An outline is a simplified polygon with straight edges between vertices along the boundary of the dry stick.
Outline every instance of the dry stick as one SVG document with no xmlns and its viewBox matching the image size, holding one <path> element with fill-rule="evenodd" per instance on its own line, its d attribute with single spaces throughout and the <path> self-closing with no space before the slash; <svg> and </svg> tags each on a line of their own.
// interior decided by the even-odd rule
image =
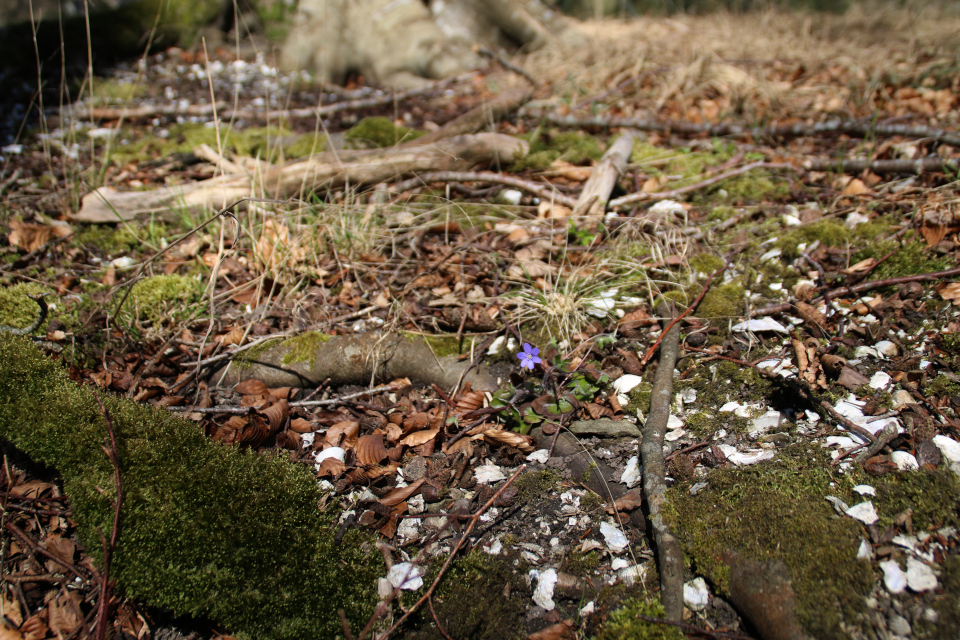
<svg viewBox="0 0 960 640">
<path fill-rule="evenodd" d="M 828 292 L 831 297 L 842 295 L 850 295 L 867 291 L 877 288 L 915 282 L 937 280 L 960 275 L 960 267 L 953 269 L 939 272 L 899 277 L 867 282 L 851 286 L 843 286 Z M 777 304 L 753 311 L 749 316 L 764 315 L 769 315 L 786 312 L 792 309 L 794 305 L 790 303 Z M 825 298 L 821 296 L 811 301 L 811 304 L 815 304 Z"/>
<path fill-rule="evenodd" d="M 11 522 L 7 522 L 4 526 L 9 532 L 34 553 L 38 553 L 59 564 L 85 582 L 89 582 L 90 578 L 82 572 L 82 570 L 70 562 L 47 550 L 37 544 L 21 531 Z"/>
<path fill-rule="evenodd" d="M 845 159 L 836 160 L 830 159 L 814 159 L 802 161 L 802 167 L 810 171 L 831 172 L 861 173 L 867 171 L 880 174 L 903 173 L 914 173 L 918 174 L 945 171 L 960 171 L 960 159 L 951 158 L 928 157 L 914 160 L 897 159 L 893 160 Z"/>
<path fill-rule="evenodd" d="M 481 55 L 495 61 L 506 69 L 522 77 L 530 83 L 534 88 L 539 87 L 539 83 L 525 70 L 511 62 L 503 56 L 496 52 L 484 47 L 475 47 L 475 51 Z"/>
<path fill-rule="evenodd" d="M 705 188 L 727 179 L 736 177 L 755 169 L 787 169 L 797 171 L 793 165 L 782 163 L 775 163 L 764 161 L 757 161 L 736 169 L 717 174 L 694 184 L 663 192 L 639 192 L 620 197 L 609 202 L 609 209 L 617 209 L 635 203 L 645 201 L 656 201 L 676 198 Z"/>
<path fill-rule="evenodd" d="M 585 216 L 598 218 L 603 216 L 611 193 L 618 180 L 625 171 L 631 153 L 633 149 L 634 133 L 626 132 L 615 141 L 604 154 L 599 164 L 593 169 L 578 198 L 577 203 L 573 210 L 572 216 Z"/>
<path fill-rule="evenodd" d="M 571 208 L 576 207 L 576 200 L 555 190 L 548 184 L 543 184 L 497 173 L 488 171 L 475 172 L 471 171 L 443 171 L 426 173 L 390 185 L 390 191 L 401 192 L 426 185 L 432 182 L 485 182 L 510 186 L 533 194 L 543 200 L 556 202 Z"/>
<path fill-rule="evenodd" d="M 471 109 L 459 116 L 448 122 L 435 131 L 419 138 L 413 138 L 400 146 L 428 145 L 453 136 L 474 133 L 493 123 L 498 121 L 524 104 L 532 97 L 533 90 L 529 86 L 501 93 Z"/>
<path fill-rule="evenodd" d="M 670 412 L 670 404 L 672 396 L 672 380 L 679 352 L 679 327 L 675 322 L 664 330 L 665 337 L 660 348 L 660 358 L 653 384 L 650 413 L 642 431 L 642 440 L 639 448 L 643 466 L 643 479 L 644 497 L 649 509 L 649 520 L 657 550 L 661 588 L 661 600 L 668 620 L 682 621 L 683 606 L 682 581 L 683 576 L 682 551 L 678 540 L 671 532 L 663 516 L 662 508 L 665 501 L 666 484 L 665 479 L 666 472 L 663 451 L 663 443 Z M 669 309 L 662 309 L 662 315 L 668 315 Z"/>
<path fill-rule="evenodd" d="M 307 407 L 332 405 L 366 395 L 372 395 L 386 391 L 397 390 L 397 386 L 391 383 L 366 390 L 324 400 L 309 401 L 309 400 L 288 403 L 290 407 Z M 200 407 L 184 406 L 186 407 L 167 407 L 168 411 L 210 414 L 220 414 L 245 415 L 255 410 L 255 407 L 236 407 L 232 406 Z"/>
<path fill-rule="evenodd" d="M 479 519 L 526 468 L 525 464 L 519 467 L 506 482 L 501 485 L 498 489 L 479 510 L 469 516 L 470 522 L 448 555 L 447 559 L 439 571 L 437 576 L 424 595 L 397 620 L 378 640 L 384 640 L 392 635 L 394 631 L 431 596 L 457 553 L 469 536 Z M 363 640 L 369 632 L 379 616 L 376 611 L 374 615 L 370 620 L 357 639 Z M 395 588 L 393 594 L 399 590 Z"/>
<path fill-rule="evenodd" d="M 954 146 L 960 146 L 960 136 L 955 132 L 928 127 L 841 120 L 836 118 L 813 124 L 800 123 L 787 125 L 772 125 L 764 127 L 752 127 L 731 123 L 723 123 L 714 125 L 677 121 L 670 121 L 639 117 L 596 116 L 586 117 L 549 113 L 542 109 L 524 109 L 520 116 L 539 118 L 549 123 L 562 126 L 585 127 L 625 127 L 648 131 L 692 135 L 706 135 L 710 137 L 737 136 L 750 136 L 755 138 L 776 137 L 803 137 L 829 133 L 842 133 L 853 136 L 899 136 L 930 139 Z"/>
<path fill-rule="evenodd" d="M 871 432 L 843 416 L 826 400 L 818 399 L 797 380 L 790 380 L 750 362 L 727 356 L 720 355 L 707 350 L 684 345 L 686 350 L 711 356 L 715 358 L 732 362 L 741 366 L 752 368 L 765 377 L 771 380 L 788 386 L 806 401 L 821 407 L 839 423 L 852 432 L 872 443 L 877 439 Z"/>
<path fill-rule="evenodd" d="M 908 389 L 909 392 L 917 399 L 928 405 L 930 407 L 945 421 L 947 425 L 960 432 L 960 425 L 954 420 L 945 415 L 937 405 L 917 391 L 913 389 Z"/>
<path fill-rule="evenodd" d="M 103 567 L 101 575 L 101 590 L 96 621 L 96 640 L 105 640 L 110 597 L 110 585 L 109 576 L 111 556 L 117 541 L 121 508 L 123 497 L 120 473 L 119 455 L 116 438 L 110 414 L 97 394 L 93 392 L 94 397 L 104 416 L 109 436 L 110 447 L 103 446 L 102 449 L 112 464 L 114 471 L 114 478 L 117 494 L 114 504 L 114 517 L 109 543 L 101 536 L 103 543 Z"/>
<path fill-rule="evenodd" d="M 650 359 L 670 329 L 683 318 L 695 309 L 708 291 L 714 279 L 725 271 L 729 265 L 729 260 L 727 260 L 722 267 L 710 275 L 704 285 L 700 293 L 682 314 L 671 320 L 654 343 L 645 354 L 640 363 L 643 368 Z"/>
</svg>

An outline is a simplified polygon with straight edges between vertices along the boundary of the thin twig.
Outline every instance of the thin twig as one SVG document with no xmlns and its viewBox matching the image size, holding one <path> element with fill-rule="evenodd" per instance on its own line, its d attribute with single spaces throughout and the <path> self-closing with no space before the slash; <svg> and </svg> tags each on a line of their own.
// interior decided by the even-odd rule
<svg viewBox="0 0 960 640">
<path fill-rule="evenodd" d="M 768 379 L 788 386 L 802 398 L 812 404 L 819 406 L 829 413 L 831 417 L 850 431 L 870 442 L 874 442 L 877 438 L 871 432 L 842 415 L 827 401 L 817 398 L 797 380 L 788 379 L 752 363 L 740 359 L 722 355 L 706 350 L 685 345 L 686 350 L 707 355 L 717 359 L 729 361 L 744 367 L 750 367 Z"/>
<path fill-rule="evenodd" d="M 120 472 L 119 453 L 111 416 L 96 392 L 92 393 L 104 416 L 109 437 L 110 447 L 103 446 L 103 450 L 113 466 L 115 486 L 117 494 L 114 503 L 114 517 L 109 542 L 103 539 L 103 566 L 101 576 L 101 590 L 96 621 L 96 640 L 105 640 L 110 598 L 110 584 L 109 575 L 112 553 L 116 547 L 123 496 Z"/>
<path fill-rule="evenodd" d="M 395 391 L 398 387 L 393 383 L 325 400 L 290 402 L 289 407 L 307 407 L 332 405 L 363 396 L 376 394 L 387 391 Z M 253 411 L 255 407 L 242 407 L 228 406 L 206 407 L 185 406 L 183 407 L 167 407 L 168 411 L 193 413 L 214 414 L 245 415 Z"/>
<path fill-rule="evenodd" d="M 576 200 L 555 190 L 552 186 L 494 172 L 486 171 L 473 172 L 469 171 L 442 171 L 426 173 L 395 183 L 389 187 L 391 191 L 401 192 L 426 185 L 433 182 L 484 182 L 509 186 L 528 192 L 538 197 L 542 200 L 555 202 L 571 208 L 576 207 Z"/>
<path fill-rule="evenodd" d="M 669 418 L 673 384 L 673 376 L 679 352 L 679 326 L 674 322 L 664 322 L 663 340 L 660 350 L 660 358 L 653 382 L 650 411 L 642 432 L 642 439 L 639 450 L 643 466 L 643 493 L 649 512 L 649 521 L 654 534 L 660 574 L 661 601 L 668 619 L 681 621 L 683 611 L 683 558 L 679 540 L 672 534 L 663 514 L 666 489 L 665 479 L 666 473 L 663 451 L 663 444 Z M 665 316 L 674 315 L 665 303 L 658 308 L 658 313 Z"/>
<path fill-rule="evenodd" d="M 405 612 L 403 616 L 392 625 L 378 640 L 384 640 L 392 635 L 406 619 L 420 607 L 433 593 L 457 553 L 469 536 L 479 519 L 517 478 L 526 469 L 526 465 L 521 465 L 506 482 L 502 484 L 480 509 L 470 516 L 470 522 L 449 553 L 444 565 L 442 566 L 432 584 L 416 603 Z M 379 606 L 357 639 L 363 640 L 371 630 L 376 621 L 385 611 L 385 607 Z M 399 591 L 396 587 L 386 601 L 388 605 Z"/>
<path fill-rule="evenodd" d="M 661 342 L 670 330 L 683 318 L 690 313 L 696 308 L 708 291 L 714 279 L 723 273 L 729 267 L 729 260 L 727 260 L 722 267 L 710 275 L 707 279 L 700 293 L 683 313 L 674 318 L 669 322 L 651 347 L 649 348 L 640 362 L 640 366 L 644 367 L 659 346 Z"/>
<path fill-rule="evenodd" d="M 611 210 L 616 209 L 639 202 L 647 202 L 678 198 L 689 193 L 701 190 L 725 180 L 742 175 L 755 169 L 785 169 L 797 171 L 791 164 L 757 161 L 732 170 L 716 174 L 694 184 L 663 192 L 639 192 L 620 197 L 610 201 L 608 206 Z"/>
<path fill-rule="evenodd" d="M 535 88 L 539 87 L 539 83 L 525 70 L 511 62 L 503 56 L 491 50 L 484 47 L 475 47 L 475 50 L 481 55 L 495 61 L 506 69 L 521 76 L 531 84 Z"/>
</svg>

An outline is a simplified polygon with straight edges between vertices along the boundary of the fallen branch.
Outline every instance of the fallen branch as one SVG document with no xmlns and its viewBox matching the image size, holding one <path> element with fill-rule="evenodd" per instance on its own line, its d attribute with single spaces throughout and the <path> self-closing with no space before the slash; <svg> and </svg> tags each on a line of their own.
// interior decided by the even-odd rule
<svg viewBox="0 0 960 640">
<path fill-rule="evenodd" d="M 585 216 L 598 218 L 604 215 L 611 192 L 626 168 L 633 149 L 634 135 L 631 131 L 620 136 L 609 148 L 604 154 L 600 162 L 592 171 L 573 209 L 572 216 Z"/>
<path fill-rule="evenodd" d="M 336 405 L 360 397 L 372 395 L 388 391 L 395 391 L 399 388 L 393 383 L 324 400 L 306 400 L 287 403 L 289 407 L 311 407 Z M 195 407 L 191 406 L 179 407 L 167 407 L 168 410 L 175 412 L 183 412 L 213 414 L 246 415 L 254 411 L 256 407 L 238 407 L 225 405 L 213 407 Z"/>
<path fill-rule="evenodd" d="M 143 191 L 121 192 L 109 187 L 101 187 L 83 197 L 80 211 L 70 217 L 75 220 L 89 222 L 113 222 L 132 219 L 142 214 L 156 213 L 178 208 L 221 208 L 225 203 L 247 198 L 253 193 L 264 192 L 273 198 L 284 199 L 300 196 L 320 189 L 351 185 L 378 184 L 404 175 L 429 172 L 466 170 L 478 165 L 510 160 L 516 155 L 525 155 L 529 146 L 525 141 L 498 133 L 481 133 L 473 135 L 458 136 L 432 144 L 382 149 L 326 152 L 270 169 L 254 179 L 247 175 L 227 175 L 197 182 Z"/>
<path fill-rule="evenodd" d="M 474 133 L 491 124 L 495 123 L 527 102 L 532 95 L 532 88 L 524 87 L 502 93 L 469 110 L 465 113 L 448 122 L 435 131 L 423 137 L 415 139 L 401 146 L 427 145 L 454 136 Z"/>
<path fill-rule="evenodd" d="M 920 174 L 924 173 L 960 170 L 960 158 L 948 158 L 928 157 L 914 160 L 898 159 L 879 160 L 859 159 L 842 160 L 820 159 L 805 160 L 802 164 L 803 168 L 811 171 L 830 172 L 861 173 L 866 170 L 879 174 L 904 173 L 911 173 Z"/>
<path fill-rule="evenodd" d="M 564 115 L 542 109 L 526 109 L 520 112 L 522 117 L 536 118 L 551 124 L 575 128 L 592 127 L 605 128 L 622 127 L 654 132 L 715 137 L 731 137 L 774 138 L 800 137 L 839 133 L 857 137 L 878 136 L 901 136 L 915 138 L 926 138 L 954 146 L 960 146 L 960 136 L 956 132 L 928 127 L 843 120 L 835 118 L 815 124 L 800 123 L 781 125 L 774 124 L 763 127 L 751 127 L 734 123 L 704 124 L 639 117 L 624 117 L 605 115 L 586 116 Z"/>
<path fill-rule="evenodd" d="M 683 576 L 683 557 L 679 541 L 671 532 L 664 518 L 662 510 L 665 500 L 666 485 L 665 481 L 666 471 L 663 450 L 663 444 L 670 412 L 674 373 L 679 351 L 679 326 L 675 323 L 665 323 L 664 338 L 660 348 L 660 359 L 653 383 L 650 412 L 643 429 L 640 453 L 642 460 L 644 497 L 648 508 L 650 525 L 653 531 L 657 552 L 660 575 L 661 600 L 667 619 L 681 622 L 684 607 L 682 590 Z M 664 304 L 662 310 L 663 315 L 672 315 Z"/>
<path fill-rule="evenodd" d="M 494 172 L 463 172 L 446 171 L 426 173 L 391 185 L 390 191 L 401 192 L 424 186 L 434 182 L 485 182 L 513 187 L 532 194 L 545 201 L 552 201 L 571 208 L 576 206 L 576 200 L 557 191 L 549 184 L 543 184 Z"/>
<path fill-rule="evenodd" d="M 694 184 L 663 192 L 639 192 L 616 198 L 609 203 L 609 209 L 617 209 L 633 203 L 648 201 L 657 201 L 669 199 L 676 199 L 689 193 L 701 190 L 727 179 L 739 176 L 756 169 L 782 169 L 797 170 L 792 165 L 783 163 L 774 163 L 763 161 L 757 161 L 736 169 L 717 174 Z"/>
</svg>

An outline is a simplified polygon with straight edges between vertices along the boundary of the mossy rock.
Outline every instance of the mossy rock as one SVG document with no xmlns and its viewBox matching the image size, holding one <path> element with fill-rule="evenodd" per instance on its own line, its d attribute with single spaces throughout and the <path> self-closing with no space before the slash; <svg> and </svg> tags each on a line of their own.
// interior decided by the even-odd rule
<svg viewBox="0 0 960 640">
<path fill-rule="evenodd" d="M 397 125 L 389 118 L 378 116 L 364 118 L 345 133 L 344 137 L 349 146 L 386 148 L 421 137 L 426 134 L 425 132 Z"/>
<path fill-rule="evenodd" d="M 336 517 L 317 508 L 323 496 L 309 470 L 280 457 L 247 452 L 211 443 L 197 426 L 170 413 L 103 393 L 102 397 L 117 435 L 123 497 L 118 543 L 110 571 L 124 594 L 181 615 L 208 616 L 241 637 L 271 639 L 335 638 L 343 634 L 336 610 L 344 608 L 354 629 L 360 629 L 369 617 L 376 601 L 376 579 L 383 571 L 369 539 L 354 531 L 337 546 L 332 541 Z M 22 337 L 0 333 L 0 434 L 33 459 L 57 470 L 71 502 L 80 537 L 89 550 L 100 548 L 100 532 L 109 532 L 113 521 L 114 471 L 101 449 L 107 435 L 105 419 L 90 390 L 71 383 L 65 370 Z"/>
</svg>

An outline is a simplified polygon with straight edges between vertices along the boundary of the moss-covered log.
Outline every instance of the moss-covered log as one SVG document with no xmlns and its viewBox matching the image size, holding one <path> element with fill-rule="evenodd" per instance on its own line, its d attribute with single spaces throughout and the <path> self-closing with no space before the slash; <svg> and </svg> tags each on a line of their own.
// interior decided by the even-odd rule
<svg viewBox="0 0 960 640">
<path fill-rule="evenodd" d="M 382 570 L 358 533 L 349 533 L 338 547 L 333 544 L 333 517 L 317 508 L 322 495 L 310 473 L 290 461 L 212 444 L 194 424 L 153 408 L 105 394 L 103 398 L 117 435 L 124 497 L 118 542 L 110 572 L 126 594 L 177 613 L 211 617 L 242 637 L 269 639 L 335 638 L 342 632 L 336 609 L 343 608 L 356 629 L 366 621 L 376 601 L 376 577 Z M 0 435 L 33 459 L 58 470 L 72 503 L 81 539 L 91 551 L 100 547 L 100 531 L 109 532 L 112 524 L 113 467 L 101 449 L 107 434 L 105 419 L 91 392 L 71 382 L 65 370 L 22 337 L 0 332 Z"/>
</svg>

